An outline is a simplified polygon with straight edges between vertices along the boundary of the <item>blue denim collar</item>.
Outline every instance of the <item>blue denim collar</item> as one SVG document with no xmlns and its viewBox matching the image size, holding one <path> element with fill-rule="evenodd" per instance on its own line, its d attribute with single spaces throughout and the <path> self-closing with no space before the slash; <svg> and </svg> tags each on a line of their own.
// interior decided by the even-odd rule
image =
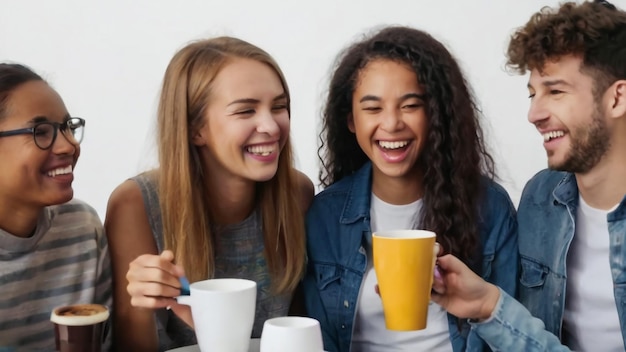
<svg viewBox="0 0 626 352">
<path fill-rule="evenodd" d="M 613 212 L 609 213 L 607 218 L 609 222 L 617 221 L 626 220 L 626 194 L 620 203 L 620 205 Z"/>
<path fill-rule="evenodd" d="M 562 180 L 558 183 L 553 192 L 553 195 L 555 199 L 555 205 L 558 203 L 566 205 L 572 209 L 576 209 L 578 205 L 578 197 L 579 193 L 576 179 L 574 173 L 566 173 Z M 608 214 L 607 219 L 609 222 L 625 220 L 626 218 L 626 194 L 620 203 L 620 205 L 614 211 Z"/>
<path fill-rule="evenodd" d="M 372 167 L 371 162 L 367 161 L 360 169 L 350 176 L 346 178 L 346 182 L 352 181 L 341 216 L 340 217 L 340 223 L 345 224 L 349 224 L 354 223 L 364 218 L 369 219 L 370 212 Z"/>
<path fill-rule="evenodd" d="M 578 191 L 577 182 L 575 177 L 573 173 L 566 173 L 562 180 L 559 182 L 553 191 L 553 195 L 555 199 L 555 205 L 558 203 L 574 208 L 578 206 Z"/>
</svg>

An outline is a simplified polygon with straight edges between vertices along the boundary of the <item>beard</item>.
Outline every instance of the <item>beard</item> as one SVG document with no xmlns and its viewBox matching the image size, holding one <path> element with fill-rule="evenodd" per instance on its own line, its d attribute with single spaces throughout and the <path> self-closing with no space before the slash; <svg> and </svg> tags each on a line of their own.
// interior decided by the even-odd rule
<svg viewBox="0 0 626 352">
<path fill-rule="evenodd" d="M 591 124 L 586 126 L 579 126 L 570 133 L 571 142 L 571 146 L 563 162 L 559 164 L 549 162 L 549 168 L 555 170 L 583 174 L 591 170 L 601 159 L 606 153 L 610 146 L 610 133 L 607 125 L 603 118 L 602 112 L 596 107 L 593 114 Z"/>
</svg>

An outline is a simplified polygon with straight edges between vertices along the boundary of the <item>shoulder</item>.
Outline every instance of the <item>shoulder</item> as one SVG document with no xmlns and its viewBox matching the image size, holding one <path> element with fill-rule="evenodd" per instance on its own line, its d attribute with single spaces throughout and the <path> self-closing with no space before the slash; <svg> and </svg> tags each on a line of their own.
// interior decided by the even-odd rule
<svg viewBox="0 0 626 352">
<path fill-rule="evenodd" d="M 551 193 L 561 181 L 569 175 L 569 173 L 560 171 L 557 171 L 546 169 L 540 171 L 531 178 L 525 185 L 522 197 L 527 196 L 533 194 L 537 192 L 546 193 Z"/>
<path fill-rule="evenodd" d="M 504 207 L 509 210 L 514 210 L 515 208 L 509 195 L 505 188 L 494 180 L 487 177 L 483 177 L 483 183 L 485 191 L 486 203 L 500 207 Z"/>
<path fill-rule="evenodd" d="M 327 187 L 321 191 L 314 197 L 313 202 L 311 206 L 315 205 L 319 206 L 329 202 L 335 202 L 342 199 L 346 198 L 352 185 L 351 177 L 347 177 Z"/>
<path fill-rule="evenodd" d="M 66 203 L 50 207 L 51 211 L 52 211 L 56 220 L 69 221 L 73 223 L 77 223 L 79 222 L 101 227 L 101 221 L 99 215 L 93 207 L 80 199 L 75 198 Z"/>
<path fill-rule="evenodd" d="M 128 179 L 123 182 L 115 188 L 111 194 L 109 202 L 114 201 L 124 201 L 136 199 L 141 198 L 141 193 L 140 188 L 138 182 L 134 179 Z"/>
<path fill-rule="evenodd" d="M 482 223 L 483 229 L 504 229 L 515 225 L 516 219 L 516 209 L 508 193 L 503 186 L 488 177 L 484 177 L 483 180 L 484 190 L 484 194 L 480 204 L 480 212 L 479 216 Z M 504 224 L 510 224 L 507 226 Z"/>
<path fill-rule="evenodd" d="M 329 186 L 317 194 L 314 198 L 307 214 L 307 218 L 318 217 L 326 218 L 329 216 L 339 216 L 343 210 L 347 200 L 350 196 L 354 184 L 352 175 L 345 178 Z"/>
<path fill-rule="evenodd" d="M 47 232 L 55 234 L 51 237 L 60 238 L 75 238 L 82 237 L 82 241 L 95 240 L 101 248 L 106 247 L 106 241 L 102 222 L 97 212 L 92 206 L 81 200 L 76 198 L 66 203 L 55 206 L 51 208 L 52 214 L 51 228 Z"/>
<path fill-rule="evenodd" d="M 159 208 L 158 201 L 154 204 L 145 203 L 140 184 L 133 179 L 128 179 L 115 188 L 108 201 L 104 225 L 109 242 L 115 252 L 124 251 L 132 251 L 136 248 L 142 247 L 145 244 L 154 246 L 153 232 L 149 222 L 149 210 L 146 206 Z"/>
<path fill-rule="evenodd" d="M 144 193 L 149 189 L 156 192 L 156 175 L 154 171 L 140 174 L 124 181 L 114 189 L 109 198 L 108 207 L 114 206 L 123 206 L 129 203 L 132 205 L 143 205 L 145 197 Z"/>
<path fill-rule="evenodd" d="M 570 173 L 545 169 L 539 172 L 530 179 L 526 184 L 523 190 L 518 208 L 518 217 L 522 226 L 531 226 L 536 219 L 536 214 L 544 214 L 547 209 L 545 207 L 553 204 L 554 200 L 554 191 L 563 181 L 570 177 L 574 180 L 564 183 L 567 189 L 575 190 L 576 184 L 572 174 Z"/>
<path fill-rule="evenodd" d="M 354 173 L 332 184 L 316 195 L 311 206 L 308 217 L 312 215 L 327 217 L 332 216 L 336 217 L 345 215 L 351 221 L 363 217 L 365 213 L 369 214 L 369 210 L 371 191 L 371 164 L 368 162 Z"/>
<path fill-rule="evenodd" d="M 146 219 L 146 208 L 144 204 L 144 198 L 139 185 L 135 180 L 129 179 L 117 186 L 111 194 L 107 206 L 105 222 L 105 225 L 108 229 L 112 223 L 126 223 L 131 224 L 141 219 L 141 220 Z M 109 236 L 111 231 L 107 231 Z"/>
<path fill-rule="evenodd" d="M 303 211 L 306 212 L 310 205 L 313 199 L 315 190 L 312 182 L 309 177 L 300 171 L 295 169 L 297 189 L 299 193 L 299 197 L 300 205 Z"/>
</svg>

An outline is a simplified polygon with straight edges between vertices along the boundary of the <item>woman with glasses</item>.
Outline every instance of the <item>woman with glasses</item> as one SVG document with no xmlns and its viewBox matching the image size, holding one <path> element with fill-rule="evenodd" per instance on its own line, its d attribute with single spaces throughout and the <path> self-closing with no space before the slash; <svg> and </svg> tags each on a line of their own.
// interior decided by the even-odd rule
<svg viewBox="0 0 626 352">
<path fill-rule="evenodd" d="M 0 309 L 0 350 L 55 350 L 54 329 L 49 320 L 52 309 L 57 306 L 80 303 L 97 303 L 111 306 L 111 274 L 106 239 L 100 219 L 94 209 L 79 200 L 73 200 L 73 171 L 79 156 L 85 121 L 81 118 L 71 117 L 58 93 L 38 75 L 24 65 L 0 63 Z M 109 342 L 105 342 L 104 350 L 108 350 Z"/>
<path fill-rule="evenodd" d="M 305 258 L 303 214 L 313 196 L 313 186 L 308 178 L 294 169 L 289 135 L 290 119 L 290 94 L 282 72 L 271 56 L 258 47 L 236 38 L 220 37 L 191 43 L 176 53 L 165 72 L 158 113 L 158 131 L 159 169 L 135 177 L 119 186 L 110 198 L 105 225 L 111 248 L 115 288 L 115 345 L 119 351 L 155 351 L 196 343 L 193 331 L 178 318 L 192 326 L 189 307 L 177 304 L 174 298 L 181 294 L 181 278 L 185 275 L 192 282 L 209 278 L 236 277 L 257 281 L 256 315 L 251 337 L 259 337 L 265 319 L 287 315 L 294 291 L 303 273 Z"/>
</svg>

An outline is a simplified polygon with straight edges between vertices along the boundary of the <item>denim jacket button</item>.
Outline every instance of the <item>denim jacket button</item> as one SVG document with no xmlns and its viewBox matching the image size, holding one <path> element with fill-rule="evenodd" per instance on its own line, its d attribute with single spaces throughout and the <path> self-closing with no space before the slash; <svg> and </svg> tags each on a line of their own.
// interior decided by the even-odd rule
<svg viewBox="0 0 626 352">
<path fill-rule="evenodd" d="M 342 329 L 345 329 L 345 325 L 343 323 L 341 326 Z"/>
<path fill-rule="evenodd" d="M 344 300 L 344 306 L 347 308 L 349 308 L 349 302 L 346 300 Z"/>
</svg>

